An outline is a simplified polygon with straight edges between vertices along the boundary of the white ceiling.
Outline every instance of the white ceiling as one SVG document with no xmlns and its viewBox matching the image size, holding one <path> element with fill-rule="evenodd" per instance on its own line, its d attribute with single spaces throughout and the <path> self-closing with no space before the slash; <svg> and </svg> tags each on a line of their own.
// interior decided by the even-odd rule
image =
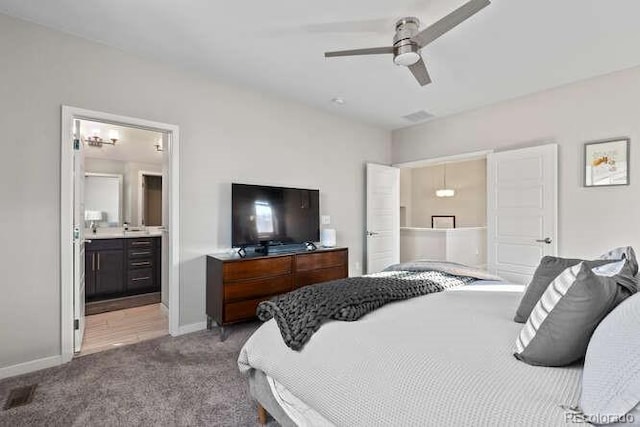
<svg viewBox="0 0 640 427">
<path fill-rule="evenodd" d="M 389 45 L 392 37 L 394 19 L 408 15 L 417 15 L 426 26 L 462 4 L 466 0 L 326 0 L 313 2 L 296 0 L 246 1 L 174 0 L 55 0 L 0 0 L 0 12 L 22 18 L 132 52 L 162 59 L 180 66 L 205 72 L 217 79 L 234 82 L 389 128 L 403 127 L 411 124 L 400 117 L 422 109 L 440 117 L 640 64 L 640 26 L 636 23 L 640 12 L 640 0 L 493 0 L 493 4 L 422 51 L 434 83 L 421 89 L 406 69 L 394 66 L 389 56 L 324 59 L 323 51 Z M 341 32 L 350 25 L 323 25 L 386 18 L 386 22 L 367 22 L 361 26 L 375 30 L 366 33 Z M 339 106 L 329 102 L 334 97 L 344 97 L 346 104 Z M 334 27 L 334 32 L 321 31 Z"/>
<path fill-rule="evenodd" d="M 109 141 L 110 131 L 116 130 L 119 138 L 115 145 L 104 144 L 100 147 L 91 146 L 85 143 L 84 148 L 85 157 L 94 158 L 116 160 L 126 162 L 132 162 L 162 165 L 163 157 L 163 152 L 158 151 L 155 146 L 162 137 L 162 133 L 146 130 L 83 120 L 80 123 L 80 133 L 83 141 L 93 136 L 96 130 L 100 138 Z"/>
</svg>

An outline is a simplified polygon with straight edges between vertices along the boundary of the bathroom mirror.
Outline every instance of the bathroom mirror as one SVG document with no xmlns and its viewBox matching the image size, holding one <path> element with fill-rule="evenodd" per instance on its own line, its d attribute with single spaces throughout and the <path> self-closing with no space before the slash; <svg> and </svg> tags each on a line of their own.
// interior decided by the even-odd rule
<svg viewBox="0 0 640 427">
<path fill-rule="evenodd" d="M 123 219 L 123 175 L 117 174 L 95 173 L 86 173 L 84 185 L 85 201 L 85 220 L 100 227 L 122 227 Z"/>
</svg>

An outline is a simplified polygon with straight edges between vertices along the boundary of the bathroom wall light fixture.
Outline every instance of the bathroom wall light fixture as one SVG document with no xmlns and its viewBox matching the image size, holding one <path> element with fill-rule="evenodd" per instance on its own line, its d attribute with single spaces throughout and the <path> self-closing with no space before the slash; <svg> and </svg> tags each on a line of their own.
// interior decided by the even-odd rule
<svg viewBox="0 0 640 427">
<path fill-rule="evenodd" d="M 119 132 L 116 130 L 109 130 L 109 138 L 110 139 L 106 140 L 100 137 L 100 132 L 97 128 L 92 131 L 92 136 L 84 140 L 87 145 L 97 147 L 101 147 L 105 144 L 110 145 L 115 145 L 119 140 Z"/>
<path fill-rule="evenodd" d="M 164 151 L 163 137 L 160 137 L 157 142 L 158 143 L 154 144 L 155 147 L 157 151 L 161 152 Z"/>
</svg>

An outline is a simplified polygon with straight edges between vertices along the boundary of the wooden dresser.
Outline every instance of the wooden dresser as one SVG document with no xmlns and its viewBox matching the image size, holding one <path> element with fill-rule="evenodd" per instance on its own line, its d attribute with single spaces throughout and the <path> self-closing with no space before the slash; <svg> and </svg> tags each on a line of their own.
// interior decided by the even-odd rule
<svg viewBox="0 0 640 427">
<path fill-rule="evenodd" d="M 207 256 L 206 308 L 207 318 L 207 327 L 211 329 L 213 320 L 221 326 L 256 318 L 256 308 L 259 303 L 276 295 L 288 292 L 303 286 L 348 277 L 348 248 L 332 248 L 300 253 L 263 256 L 250 256 L 243 258 L 236 256 Z"/>
</svg>

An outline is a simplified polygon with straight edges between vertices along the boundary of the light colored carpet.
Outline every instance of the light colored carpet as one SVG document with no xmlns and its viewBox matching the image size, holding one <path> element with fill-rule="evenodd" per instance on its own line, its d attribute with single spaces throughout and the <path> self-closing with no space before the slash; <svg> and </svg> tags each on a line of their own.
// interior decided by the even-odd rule
<svg viewBox="0 0 640 427">
<path fill-rule="evenodd" d="M 0 382 L 0 426 L 59 426 L 114 425 L 203 426 L 257 426 L 256 406 L 249 394 L 248 383 L 238 370 L 236 360 L 242 345 L 259 324 L 251 323 L 230 328 L 227 340 L 220 343 L 217 330 L 203 331 L 177 337 L 164 337 L 78 358 L 65 365 L 17 377 L 6 379 Z M 39 383 L 32 403 L 5 411 L 1 410 L 11 388 Z"/>
</svg>

